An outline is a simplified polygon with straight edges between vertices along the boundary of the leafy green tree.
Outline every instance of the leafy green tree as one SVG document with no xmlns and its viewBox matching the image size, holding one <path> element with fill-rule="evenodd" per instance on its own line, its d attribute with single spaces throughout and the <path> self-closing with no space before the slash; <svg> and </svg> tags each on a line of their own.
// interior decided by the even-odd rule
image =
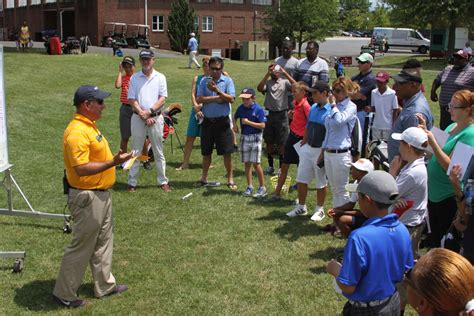
<svg viewBox="0 0 474 316">
<path fill-rule="evenodd" d="M 301 56 L 301 47 L 303 43 L 309 40 L 323 40 L 332 33 L 331 30 L 334 29 L 336 22 L 336 14 L 338 11 L 338 0 L 280 0 L 279 8 L 272 7 L 267 10 L 263 21 L 265 26 L 264 31 L 269 39 L 271 44 L 274 43 L 280 44 L 282 39 L 286 37 L 294 38 L 297 42 L 299 55 Z"/>
<path fill-rule="evenodd" d="M 171 4 L 171 12 L 168 19 L 168 27 L 167 34 L 170 41 L 171 48 L 172 50 L 182 52 L 186 50 L 189 37 L 190 32 L 196 32 L 196 38 L 199 39 L 197 31 L 194 25 L 195 16 L 195 12 L 193 8 L 189 5 L 189 1 L 185 0 L 174 0 Z"/>
<path fill-rule="evenodd" d="M 474 1 L 470 0 L 447 0 L 425 1 L 401 0 L 384 0 L 384 2 L 390 5 L 392 9 L 392 20 L 399 26 L 408 26 L 420 28 L 429 25 L 436 27 L 444 27 L 449 29 L 448 51 L 450 55 L 454 51 L 455 39 L 455 30 L 457 26 L 472 27 L 474 23 L 472 17 L 474 10 Z"/>
<path fill-rule="evenodd" d="M 347 30 L 362 30 L 367 28 L 369 13 L 369 9 L 371 4 L 369 0 L 340 0 L 339 7 L 339 14 L 340 28 Z"/>
<path fill-rule="evenodd" d="M 377 5 L 376 7 L 373 11 L 369 13 L 369 17 L 368 24 L 367 26 L 369 30 L 371 30 L 375 27 L 388 27 L 392 26 L 390 11 L 383 4 L 381 5 Z"/>
</svg>

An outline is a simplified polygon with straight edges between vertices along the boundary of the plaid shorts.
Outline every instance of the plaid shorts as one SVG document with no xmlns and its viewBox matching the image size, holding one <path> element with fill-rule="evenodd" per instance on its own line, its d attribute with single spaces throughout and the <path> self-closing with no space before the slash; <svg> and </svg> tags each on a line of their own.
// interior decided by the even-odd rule
<svg viewBox="0 0 474 316">
<path fill-rule="evenodd" d="M 259 163 L 261 162 L 262 147 L 262 133 L 258 133 L 260 134 L 241 135 L 240 150 L 241 148 L 241 158 L 242 162 L 246 162 Z"/>
</svg>

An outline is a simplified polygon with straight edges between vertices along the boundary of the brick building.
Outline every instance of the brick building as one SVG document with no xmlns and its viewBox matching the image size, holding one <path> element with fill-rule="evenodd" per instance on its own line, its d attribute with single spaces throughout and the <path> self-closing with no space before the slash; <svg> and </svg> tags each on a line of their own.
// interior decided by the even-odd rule
<svg viewBox="0 0 474 316">
<path fill-rule="evenodd" d="M 38 33 L 44 30 L 56 29 L 62 37 L 88 35 L 94 45 L 99 45 L 104 33 L 104 22 L 120 22 L 130 24 L 146 24 L 150 26 L 150 40 L 153 46 L 169 50 L 170 44 L 166 33 L 167 25 L 167 18 L 170 14 L 171 0 L 24 0 L 0 0 L 3 4 L 2 12 L 3 26 L 11 35 L 18 31 L 23 22 L 27 21 L 31 34 L 35 40 L 41 40 Z M 197 17 L 195 23 L 199 26 L 200 48 L 204 50 L 234 48 L 244 41 L 263 40 L 263 35 L 261 31 L 261 14 L 271 6 L 276 6 L 277 0 L 190 0 L 190 4 L 194 8 Z"/>
</svg>

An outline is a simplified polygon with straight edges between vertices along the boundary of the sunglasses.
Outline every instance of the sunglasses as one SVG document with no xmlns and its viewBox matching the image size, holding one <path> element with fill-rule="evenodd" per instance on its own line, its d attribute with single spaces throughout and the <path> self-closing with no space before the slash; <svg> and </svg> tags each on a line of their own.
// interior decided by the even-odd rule
<svg viewBox="0 0 474 316">
<path fill-rule="evenodd" d="M 358 64 L 366 64 L 370 62 L 367 61 L 358 61 Z"/>
<path fill-rule="evenodd" d="M 467 107 L 459 106 L 455 106 L 451 103 L 449 103 L 448 106 L 449 109 L 462 109 Z"/>
<path fill-rule="evenodd" d="M 103 105 L 104 101 L 105 100 L 90 99 L 92 100 L 88 100 L 88 102 L 94 102 L 94 101 L 98 103 L 99 105 Z"/>
</svg>

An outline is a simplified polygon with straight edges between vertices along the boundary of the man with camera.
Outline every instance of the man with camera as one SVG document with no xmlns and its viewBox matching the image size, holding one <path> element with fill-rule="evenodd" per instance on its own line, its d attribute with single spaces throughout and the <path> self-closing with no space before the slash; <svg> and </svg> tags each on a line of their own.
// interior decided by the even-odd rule
<svg viewBox="0 0 474 316">
<path fill-rule="evenodd" d="M 110 188 L 115 184 L 115 166 L 131 158 L 131 153 L 124 153 L 120 151 L 113 157 L 106 139 L 98 129 L 95 122 L 100 119 L 105 108 L 104 99 L 112 94 L 100 90 L 94 86 L 87 85 L 79 87 L 74 96 L 74 103 L 76 110 L 73 119 L 64 132 L 63 145 L 66 174 L 65 188 L 68 195 L 68 204 L 73 220 L 72 232 L 73 238 L 70 244 L 65 250 L 56 284 L 53 293 L 53 300 L 59 305 L 76 308 L 85 305 L 86 301 L 79 299 L 77 295 L 77 291 L 82 282 L 83 277 L 88 264 L 90 264 L 94 283 L 94 293 L 97 298 L 126 291 L 129 288 L 125 285 L 117 285 L 111 271 L 113 247 L 113 227 L 111 193 Z"/>
</svg>

